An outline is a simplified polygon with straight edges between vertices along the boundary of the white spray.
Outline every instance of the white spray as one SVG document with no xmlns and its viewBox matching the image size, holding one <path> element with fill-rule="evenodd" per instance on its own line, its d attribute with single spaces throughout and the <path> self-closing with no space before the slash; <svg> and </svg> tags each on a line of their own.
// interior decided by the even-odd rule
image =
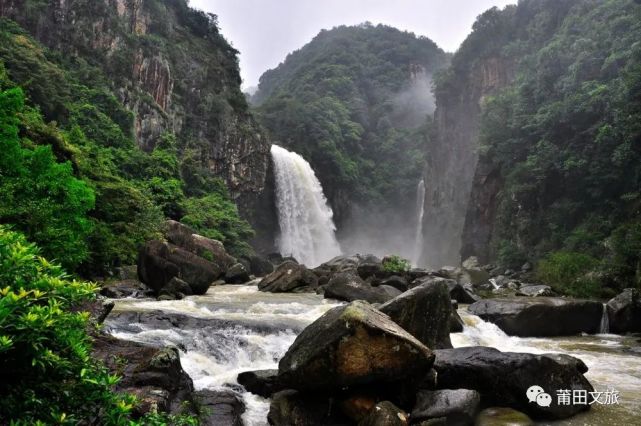
<svg viewBox="0 0 641 426">
<path fill-rule="evenodd" d="M 413 263 L 417 267 L 419 262 L 422 251 L 423 241 L 423 220 L 424 214 L 425 192 L 425 183 L 423 179 L 421 179 L 417 187 L 417 224 L 415 240 Z"/>
</svg>

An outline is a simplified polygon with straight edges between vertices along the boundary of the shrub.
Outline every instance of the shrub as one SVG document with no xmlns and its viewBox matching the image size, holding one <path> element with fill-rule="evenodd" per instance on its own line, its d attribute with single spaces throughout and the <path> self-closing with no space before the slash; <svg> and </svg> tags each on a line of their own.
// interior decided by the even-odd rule
<svg viewBox="0 0 641 426">
<path fill-rule="evenodd" d="M 119 380 L 90 357 L 90 339 L 86 331 L 88 316 L 87 312 L 74 312 L 72 308 L 95 297 L 96 287 L 92 284 L 70 279 L 59 266 L 50 263 L 39 255 L 38 249 L 20 234 L 0 226 L 0 424 L 11 420 L 30 425 L 39 421 L 58 424 L 77 424 L 80 420 L 88 422 L 98 419 L 104 424 L 124 424 L 134 403 L 133 397 L 114 394 L 110 388 Z"/>
<path fill-rule="evenodd" d="M 599 266 L 598 260 L 588 255 L 580 253 L 560 251 L 548 254 L 546 257 L 539 261 L 536 271 L 536 275 L 540 280 L 554 288 L 557 292 L 575 297 L 593 297 L 598 295 L 601 289 L 600 284 L 596 277 L 596 271 Z"/>
<path fill-rule="evenodd" d="M 409 270 L 411 266 L 410 262 L 408 260 L 396 255 L 392 255 L 394 256 L 389 256 L 384 258 L 382 263 L 384 270 L 393 273 L 401 273 L 405 272 Z"/>
</svg>

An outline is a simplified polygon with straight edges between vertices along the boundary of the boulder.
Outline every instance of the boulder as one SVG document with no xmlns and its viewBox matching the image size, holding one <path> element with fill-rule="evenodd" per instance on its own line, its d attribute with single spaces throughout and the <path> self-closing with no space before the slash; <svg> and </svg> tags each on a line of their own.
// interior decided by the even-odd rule
<svg viewBox="0 0 641 426">
<path fill-rule="evenodd" d="M 392 275 L 391 277 L 385 278 L 380 281 L 380 285 L 385 285 L 393 287 L 403 292 L 408 290 L 409 286 L 408 281 L 404 278 L 400 276 L 396 275 Z"/>
<path fill-rule="evenodd" d="M 131 297 L 144 297 L 149 289 L 142 283 L 136 279 L 137 280 L 127 280 L 105 283 L 100 290 L 100 294 L 106 297 L 116 299 Z"/>
<path fill-rule="evenodd" d="M 638 289 L 628 288 L 607 303 L 607 311 L 609 322 L 609 330 L 614 333 L 641 332 L 641 293 Z"/>
<path fill-rule="evenodd" d="M 160 412 L 164 412 L 177 414 L 194 408 L 193 382 L 182 367 L 177 349 L 172 347 L 158 348 L 134 342 L 117 339 L 108 335 L 100 334 L 94 338 L 93 351 L 93 357 L 103 362 L 109 370 L 120 375 L 120 380 L 113 389 L 118 392 L 125 392 L 135 395 L 141 402 L 136 406 L 134 414 L 139 416 L 151 412 L 156 409 Z"/>
<path fill-rule="evenodd" d="M 231 390 L 224 390 L 220 391 L 214 390 L 200 390 L 195 395 L 199 409 L 199 425 L 204 426 L 218 426 L 222 425 L 235 426 L 243 426 L 242 415 L 246 408 L 241 396 Z"/>
<path fill-rule="evenodd" d="M 451 312 L 452 314 L 451 300 L 445 283 L 441 281 L 435 281 L 426 283 L 405 292 L 379 307 L 379 310 L 387 315 L 397 324 L 416 338 L 427 347 L 439 349 L 452 347 L 449 334 Z"/>
<path fill-rule="evenodd" d="M 197 234 L 193 229 L 186 225 L 173 220 L 167 220 L 165 226 L 165 236 L 169 242 L 177 246 L 209 261 L 216 263 L 219 267 L 223 271 L 237 263 L 236 259 L 228 254 L 220 241 L 208 238 Z"/>
<path fill-rule="evenodd" d="M 225 282 L 229 284 L 242 284 L 246 283 L 250 280 L 250 276 L 246 269 L 244 265 L 240 263 L 236 263 L 228 269 L 225 275 Z"/>
<path fill-rule="evenodd" d="M 449 325 L 450 329 L 449 328 L 450 333 L 456 333 L 463 332 L 464 330 L 464 322 L 456 310 L 452 310 L 452 313 L 451 313 Z"/>
<path fill-rule="evenodd" d="M 181 299 L 185 296 L 194 294 L 193 293 L 192 289 L 188 283 L 184 281 L 177 277 L 173 277 L 160 291 L 159 296 L 169 296 L 170 299 Z"/>
<path fill-rule="evenodd" d="M 359 266 L 363 264 L 380 264 L 381 260 L 376 256 L 369 254 L 363 255 L 357 254 L 355 255 L 341 255 L 334 258 L 329 261 L 322 264 L 321 267 L 328 269 L 333 273 L 348 272 L 356 273 Z"/>
<path fill-rule="evenodd" d="M 283 388 L 278 381 L 278 370 L 258 370 L 254 371 L 247 371 L 239 374 L 237 378 L 238 383 L 244 387 L 247 391 L 265 398 L 268 398 L 276 392 L 283 390 Z"/>
<path fill-rule="evenodd" d="M 500 406 L 513 408 L 528 414 L 535 419 L 563 419 L 589 409 L 589 405 L 558 405 L 556 395 L 557 389 L 583 390 L 589 393 L 594 390 L 583 374 L 588 370 L 583 362 L 570 356 L 542 355 L 502 352 L 490 347 L 466 347 L 435 351 L 436 357 L 434 368 L 437 372 L 438 387 L 442 389 L 471 389 L 480 393 L 482 406 Z M 546 392 L 553 396 L 550 406 L 541 406 L 534 402 L 529 402 L 527 390 L 534 385 L 541 387 Z"/>
<path fill-rule="evenodd" d="M 476 420 L 476 426 L 533 426 L 534 422 L 525 414 L 519 411 L 505 407 L 490 407 L 480 412 Z"/>
<path fill-rule="evenodd" d="M 357 270 L 357 274 L 363 279 L 367 279 L 371 277 L 378 277 L 386 275 L 382 264 L 379 260 L 379 262 L 364 262 L 358 265 Z"/>
<path fill-rule="evenodd" d="M 171 244 L 158 241 L 150 241 L 141 248 L 138 258 L 138 274 L 143 282 L 159 294 L 172 278 L 177 277 L 188 283 L 192 290 L 193 294 L 204 294 L 212 282 L 222 275 L 223 271 L 218 265 L 179 247 Z"/>
<path fill-rule="evenodd" d="M 485 299 L 470 305 L 467 310 L 485 320 L 494 323 L 508 335 L 527 337 L 540 337 L 572 335 L 582 333 L 598 333 L 603 309 L 602 303 L 594 301 L 559 298 L 548 298 L 544 297 L 528 298 L 522 298 L 492 299 Z"/>
<path fill-rule="evenodd" d="M 412 268 L 407 274 L 409 280 L 411 281 L 428 276 L 432 275 L 435 273 L 432 271 L 427 269 L 421 268 Z"/>
<path fill-rule="evenodd" d="M 265 257 L 258 255 L 253 255 L 248 257 L 249 262 L 250 266 L 250 273 L 257 277 L 263 277 L 269 274 L 274 271 L 274 265 Z"/>
<path fill-rule="evenodd" d="M 309 289 L 313 290 L 317 285 L 318 279 L 315 274 L 304 266 L 292 261 L 285 261 L 276 267 L 274 271 L 262 279 L 258 285 L 260 291 L 276 293 L 283 292 L 289 292 L 302 289 Z"/>
<path fill-rule="evenodd" d="M 300 390 L 337 389 L 353 386 L 407 381 L 408 384 L 415 380 L 419 380 L 427 374 L 433 362 L 433 355 L 429 349 L 395 323 L 386 315 L 364 302 L 358 301 L 330 310 L 306 328 L 299 335 L 279 363 L 279 381 L 289 388 Z"/>
<path fill-rule="evenodd" d="M 456 425 L 472 425 L 480 407 L 480 397 L 479 393 L 473 390 L 463 389 L 446 389 L 432 391 L 426 390 L 418 392 L 416 404 L 411 413 L 411 417 L 413 422 L 423 421 L 433 419 L 445 418 L 447 424 Z"/>
<path fill-rule="evenodd" d="M 379 285 L 378 288 L 384 291 L 387 296 L 388 296 L 388 300 L 396 297 L 402 294 L 402 291 L 394 287 L 387 285 Z"/>
<path fill-rule="evenodd" d="M 551 297 L 555 296 L 555 293 L 550 286 L 546 285 L 531 285 L 525 284 L 520 286 L 516 294 L 516 295 L 520 296 L 535 297 Z"/>
<path fill-rule="evenodd" d="M 409 415 L 397 407 L 392 403 L 388 401 L 382 401 L 375 405 L 366 417 L 361 420 L 358 424 L 358 426 L 407 426 L 409 423 Z"/>
<path fill-rule="evenodd" d="M 324 294 L 325 298 L 330 298 L 349 302 L 357 300 L 363 300 L 372 303 L 383 303 L 395 296 L 390 295 L 385 289 L 378 287 L 374 287 L 364 281 L 358 276 L 351 273 L 342 272 L 335 275 L 329 282 L 326 287 Z"/>
<path fill-rule="evenodd" d="M 469 283 L 475 286 L 482 284 L 488 281 L 490 276 L 489 272 L 482 268 L 479 263 L 477 258 L 475 256 L 471 256 L 462 263 L 462 267 L 463 271 L 467 276 L 464 280 L 469 280 Z M 463 283 L 459 281 L 462 285 Z"/>
<path fill-rule="evenodd" d="M 268 416 L 268 421 L 270 425 L 277 426 L 347 426 L 351 424 L 350 420 L 343 415 L 338 407 L 328 397 L 324 397 L 317 395 L 308 395 L 292 390 L 285 390 L 275 394 L 271 401 Z"/>
</svg>

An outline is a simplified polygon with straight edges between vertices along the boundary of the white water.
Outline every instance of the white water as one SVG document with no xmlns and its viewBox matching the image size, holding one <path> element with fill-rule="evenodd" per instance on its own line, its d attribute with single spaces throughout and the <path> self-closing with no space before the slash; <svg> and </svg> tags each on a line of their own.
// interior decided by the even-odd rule
<svg viewBox="0 0 641 426">
<path fill-rule="evenodd" d="M 271 150 L 275 170 L 276 192 L 276 201 L 279 219 L 280 231 L 277 243 L 280 252 L 284 255 L 291 255 L 300 262 L 310 267 L 318 266 L 323 262 L 341 254 L 341 250 L 335 235 L 336 228 L 333 222 L 333 212 L 328 205 L 321 186 L 309 163 L 299 155 L 276 145 L 272 145 Z"/>
<path fill-rule="evenodd" d="M 609 319 L 607 309 L 607 304 L 603 304 L 602 318 L 601 319 L 599 329 L 599 334 L 605 334 L 609 333 Z"/>
<path fill-rule="evenodd" d="M 240 393 L 247 407 L 243 419 L 246 426 L 265 426 L 269 404 L 267 400 L 246 392 L 237 384 L 236 377 L 242 371 L 277 368 L 277 364 L 300 331 L 324 313 L 340 303 L 326 300 L 315 294 L 260 293 L 255 286 L 236 286 L 228 285 L 212 287 L 205 296 L 194 296 L 178 301 L 161 301 L 128 299 L 116 300 L 115 319 L 107 319 L 107 325 L 116 337 L 159 345 L 173 344 L 183 348 L 181 358 L 184 369 L 192 378 L 197 389 L 231 389 Z M 503 351 L 537 353 L 563 353 L 578 357 L 590 368 L 586 375 L 597 391 L 613 389 L 620 391 L 621 404 L 616 406 L 593 406 L 590 411 L 559 423 L 574 426 L 628 425 L 641 424 L 641 351 L 639 338 L 606 334 L 551 338 L 522 338 L 508 336 L 496 326 L 468 313 L 465 306 L 461 306 L 459 313 L 465 322 L 464 333 L 450 334 L 454 347 L 482 345 L 494 347 Z M 142 324 L 118 323 L 117 316 L 118 312 L 135 311 L 159 311 L 187 315 L 211 321 L 211 325 L 197 328 L 152 329 Z"/>
<path fill-rule="evenodd" d="M 423 222 L 424 214 L 425 192 L 425 183 L 423 179 L 421 179 L 417 187 L 417 225 L 415 239 L 415 243 L 413 260 L 413 264 L 417 267 L 421 257 L 422 252 L 423 240 Z"/>
</svg>

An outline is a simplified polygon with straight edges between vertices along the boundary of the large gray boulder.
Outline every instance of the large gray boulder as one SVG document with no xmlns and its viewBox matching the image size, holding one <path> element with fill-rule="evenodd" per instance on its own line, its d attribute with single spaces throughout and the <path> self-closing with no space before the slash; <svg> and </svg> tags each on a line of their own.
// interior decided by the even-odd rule
<svg viewBox="0 0 641 426">
<path fill-rule="evenodd" d="M 227 270 L 225 274 L 225 282 L 231 284 L 242 284 L 246 283 L 250 280 L 250 276 L 247 270 L 244 265 L 240 263 L 236 263 Z"/>
<path fill-rule="evenodd" d="M 292 261 L 285 261 L 278 266 L 274 271 L 262 279 L 258 285 L 260 291 L 276 293 L 283 292 L 288 292 L 306 290 L 313 291 L 319 281 L 315 274 L 304 266 Z"/>
<path fill-rule="evenodd" d="M 200 257 L 215 263 L 224 271 L 230 267 L 237 263 L 236 259 L 227 253 L 223 245 L 220 241 L 208 238 L 197 234 L 193 229 L 186 225 L 173 220 L 167 220 L 165 226 L 165 236 L 169 242 Z"/>
<path fill-rule="evenodd" d="M 230 390 L 201 390 L 194 394 L 198 403 L 199 413 L 199 426 L 218 426 L 222 425 L 231 426 L 243 426 L 242 414 L 244 413 L 246 408 L 241 396 Z"/>
<path fill-rule="evenodd" d="M 427 347 L 437 349 L 451 348 L 450 331 L 450 319 L 452 312 L 451 300 L 445 283 L 440 281 L 426 283 L 405 292 L 379 307 L 379 310 L 387 315 L 396 323 L 416 338 Z"/>
<path fill-rule="evenodd" d="M 589 393 L 595 390 L 584 376 L 588 369 L 581 360 L 565 355 L 537 355 L 526 353 L 501 352 L 496 349 L 487 347 L 465 347 L 455 349 L 437 350 L 434 368 L 437 372 L 438 387 L 442 389 L 471 389 L 480 393 L 482 406 L 500 406 L 513 408 L 527 414 L 536 419 L 563 419 L 589 409 L 589 405 L 557 405 L 556 391 L 560 389 L 581 390 Z M 552 396 L 552 401 L 549 407 L 541 406 L 534 402 L 530 402 L 526 393 L 529 388 L 536 385 Z"/>
<path fill-rule="evenodd" d="M 397 294 L 392 294 L 384 288 L 372 286 L 353 273 L 345 272 L 337 274 L 332 277 L 325 288 L 324 297 L 334 299 L 350 302 L 357 300 L 363 300 L 372 303 L 383 303 L 393 298 Z"/>
<path fill-rule="evenodd" d="M 138 259 L 138 274 L 141 280 L 157 294 L 161 294 L 162 289 L 176 276 L 190 285 L 193 294 L 205 294 L 211 283 L 223 275 L 223 271 L 218 264 L 209 261 L 191 252 L 172 244 L 154 240 L 148 242 L 140 249 Z"/>
<path fill-rule="evenodd" d="M 378 403 L 370 410 L 369 414 L 358 423 L 358 426 L 407 426 L 409 423 L 409 415 L 389 401 L 383 401 Z"/>
<path fill-rule="evenodd" d="M 638 289 L 628 288 L 607 303 L 607 312 L 609 320 L 609 330 L 613 333 L 641 332 L 641 293 Z"/>
<path fill-rule="evenodd" d="M 353 423 L 343 414 L 337 404 L 333 404 L 331 398 L 318 395 L 300 393 L 294 390 L 285 390 L 275 394 L 271 401 L 268 416 L 268 421 L 270 425 L 277 426 L 347 426 Z"/>
<path fill-rule="evenodd" d="M 598 333 L 603 310 L 603 304 L 595 301 L 559 298 L 548 298 L 544 297 L 528 298 L 518 297 L 516 298 L 494 299 L 487 299 L 476 302 L 468 307 L 468 311 L 480 317 L 484 320 L 494 323 L 508 335 L 527 337 L 540 337 L 572 335 L 582 333 Z"/>
<path fill-rule="evenodd" d="M 347 387 L 372 384 L 393 383 L 406 380 L 410 383 L 423 378 L 428 372 L 433 362 L 433 353 L 419 341 L 396 324 L 386 315 L 364 302 L 357 301 L 330 310 L 306 328 L 296 339 L 279 363 L 279 380 L 283 385 L 296 390 L 343 389 Z"/>
<path fill-rule="evenodd" d="M 237 378 L 238 383 L 244 387 L 249 392 L 256 394 L 265 398 L 269 398 L 273 394 L 279 391 L 283 390 L 283 386 L 278 382 L 278 370 L 257 370 L 253 371 L 248 371 L 240 373 Z"/>
<path fill-rule="evenodd" d="M 418 392 L 416 404 L 411 413 L 412 422 L 418 422 L 433 419 L 445 418 L 448 425 L 472 425 L 480 407 L 480 396 L 477 391 L 466 389 L 447 389 L 431 391 L 426 390 Z"/>
</svg>

